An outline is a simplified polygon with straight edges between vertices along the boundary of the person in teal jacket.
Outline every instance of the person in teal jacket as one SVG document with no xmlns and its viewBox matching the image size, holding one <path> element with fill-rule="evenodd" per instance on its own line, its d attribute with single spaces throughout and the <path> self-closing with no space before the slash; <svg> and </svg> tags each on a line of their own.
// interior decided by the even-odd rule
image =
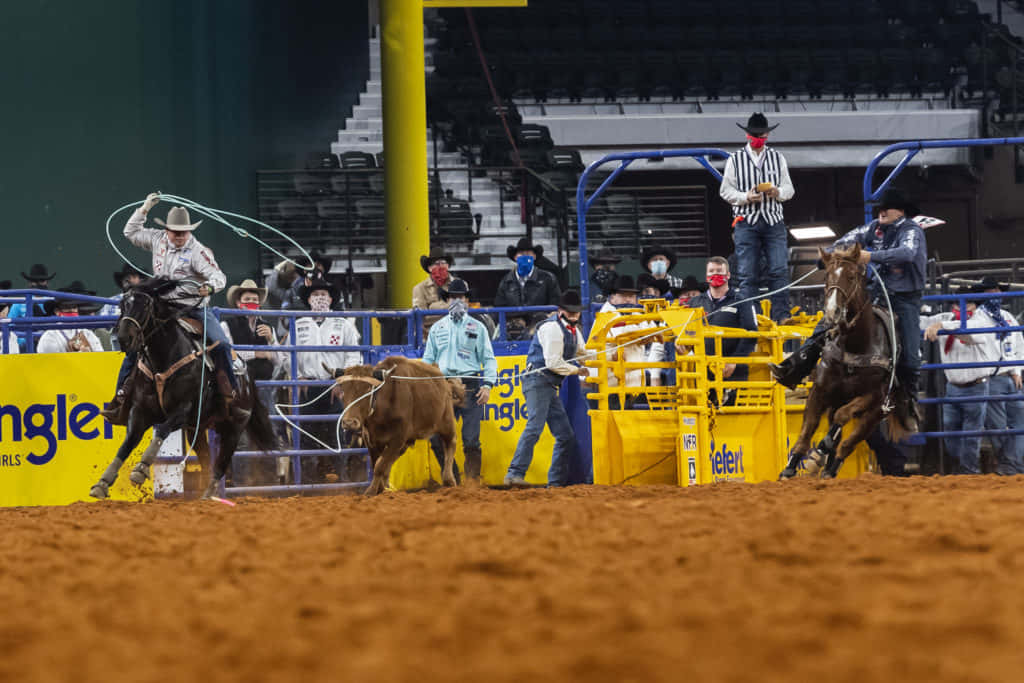
<svg viewBox="0 0 1024 683">
<path fill-rule="evenodd" d="M 455 406 L 455 419 L 463 418 L 461 430 L 466 476 L 473 479 L 480 479 L 482 456 L 480 441 L 480 425 L 492 386 L 497 382 L 497 364 L 487 329 L 483 323 L 468 314 L 470 288 L 464 280 L 454 278 L 448 288 L 448 314 L 430 328 L 423 359 L 427 363 L 435 364 L 446 377 L 458 376 L 466 388 L 464 405 Z M 430 442 L 439 463 L 443 463 L 443 452 L 439 438 L 435 435 Z"/>
</svg>

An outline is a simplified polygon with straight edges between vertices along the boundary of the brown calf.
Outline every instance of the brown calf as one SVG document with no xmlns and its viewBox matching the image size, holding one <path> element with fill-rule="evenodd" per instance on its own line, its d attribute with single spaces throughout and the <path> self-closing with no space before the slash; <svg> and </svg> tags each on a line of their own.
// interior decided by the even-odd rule
<svg viewBox="0 0 1024 683">
<path fill-rule="evenodd" d="M 453 469 L 456 428 L 452 402 L 463 403 L 465 390 L 459 380 L 445 380 L 436 367 L 418 360 L 392 355 L 374 366 L 364 365 L 350 367 L 338 378 L 333 393 L 346 404 L 342 425 L 346 430 L 361 432 L 374 464 L 373 479 L 364 494 L 372 496 L 384 491 L 392 465 L 416 441 L 438 434 L 444 447 L 445 456 L 442 477 L 444 485 L 455 486 Z M 396 379 L 399 377 L 422 377 L 426 379 Z"/>
</svg>

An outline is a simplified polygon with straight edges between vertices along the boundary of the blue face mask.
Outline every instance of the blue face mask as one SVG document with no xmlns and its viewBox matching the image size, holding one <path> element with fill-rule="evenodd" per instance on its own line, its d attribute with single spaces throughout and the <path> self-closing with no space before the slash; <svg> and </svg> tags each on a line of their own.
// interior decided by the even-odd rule
<svg viewBox="0 0 1024 683">
<path fill-rule="evenodd" d="M 668 267 L 668 263 L 664 261 L 660 260 L 655 260 L 650 265 L 652 274 L 657 275 L 663 275 L 667 273 Z"/>
<path fill-rule="evenodd" d="M 527 254 L 523 254 L 516 257 L 517 273 L 520 277 L 526 277 L 533 270 L 535 258 Z"/>
</svg>

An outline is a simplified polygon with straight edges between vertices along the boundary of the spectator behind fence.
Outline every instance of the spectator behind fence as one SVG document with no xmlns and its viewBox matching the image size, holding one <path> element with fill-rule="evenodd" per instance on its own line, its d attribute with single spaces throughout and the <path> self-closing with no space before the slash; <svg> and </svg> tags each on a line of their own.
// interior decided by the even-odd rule
<svg viewBox="0 0 1024 683">
<path fill-rule="evenodd" d="M 420 262 L 424 271 L 428 273 L 428 277 L 414 286 L 412 292 L 412 306 L 416 309 L 445 311 L 448 307 L 448 288 L 456 276 L 448 269 L 456 263 L 454 257 L 439 247 L 433 247 L 428 255 L 421 255 Z M 430 327 L 442 317 L 438 316 L 423 316 L 424 336 L 429 332 Z"/>
<path fill-rule="evenodd" d="M 313 317 L 301 317 L 296 319 L 297 346 L 356 346 L 360 344 L 360 335 L 350 318 L 315 316 L 330 311 L 340 295 L 336 286 L 325 279 L 317 277 L 299 289 L 298 296 L 313 313 Z M 359 350 L 340 351 L 310 351 L 297 354 L 298 380 L 332 380 L 332 373 L 362 363 L 362 354 Z M 304 484 L 319 481 L 335 482 L 342 474 L 338 456 L 324 456 L 316 458 L 316 467 L 303 469 Z M 336 447 L 336 426 L 334 421 L 326 422 L 305 422 L 303 428 L 325 444 Z M 324 415 L 341 412 L 342 406 L 329 391 L 310 405 L 302 409 L 303 414 Z M 320 449 L 324 446 L 307 439 L 307 448 Z M 324 390 L 320 387 L 312 387 L 312 391 L 304 394 L 318 395 Z"/>
<path fill-rule="evenodd" d="M 293 286 L 302 274 L 292 261 L 285 260 L 278 263 L 266 277 L 265 284 L 268 294 L 265 308 L 273 310 L 293 310 L 299 306 Z"/>
<path fill-rule="evenodd" d="M 506 253 L 509 259 L 515 261 L 515 267 L 507 273 L 499 283 L 494 302 L 495 307 L 513 307 L 557 305 L 561 294 L 555 275 L 536 266 L 536 259 L 544 253 L 541 244 L 533 245 L 524 237 L 515 244 L 508 247 Z M 506 334 L 510 340 L 529 339 L 533 334 L 533 327 L 547 316 L 544 312 L 538 312 L 523 316 L 506 316 Z"/>
<path fill-rule="evenodd" d="M 740 294 L 729 286 L 730 276 L 728 261 L 719 255 L 708 259 L 706 266 L 706 276 L 709 287 L 707 291 L 688 300 L 688 308 L 704 308 L 707 324 L 742 329 L 753 332 L 758 330 L 753 302 L 737 303 L 743 299 Z M 748 357 L 756 348 L 756 338 L 727 338 L 722 340 L 722 355 L 728 357 Z M 747 381 L 749 374 L 748 365 L 728 361 L 721 370 L 724 381 Z M 725 389 L 722 405 L 731 405 L 735 403 L 736 393 L 734 389 Z M 714 339 L 707 339 L 704 353 L 709 355 L 714 354 Z M 712 388 L 711 401 L 718 405 L 717 397 Z M 714 379 L 713 371 L 708 367 L 708 379 Z M 681 353 L 687 353 L 686 347 L 676 349 Z"/>
<path fill-rule="evenodd" d="M 937 335 L 938 330 L 955 330 L 960 328 L 962 314 L 967 316 L 966 326 L 969 330 L 996 326 L 994 322 L 984 310 L 979 309 L 974 301 L 966 301 L 966 312 L 962 312 L 958 304 L 954 304 L 952 312 L 922 317 L 919 324 L 927 341 L 938 341 L 941 363 L 989 363 L 996 359 L 991 334 Z M 944 369 L 946 380 L 945 397 L 950 398 L 976 398 L 987 396 L 987 381 L 992 372 L 990 367 Z M 985 402 L 942 403 L 942 431 L 974 431 L 983 430 L 987 408 Z M 980 474 L 979 453 L 981 438 L 977 436 L 958 437 L 948 436 L 944 439 L 955 472 L 962 474 Z M 972 292 L 981 290 L 974 288 Z"/>
<path fill-rule="evenodd" d="M 622 260 L 608 248 L 603 248 L 590 255 L 588 260 L 593 270 L 589 279 L 596 289 L 592 296 L 594 302 L 603 303 L 611 293 L 611 288 L 614 284 L 617 276 L 616 266 Z"/>
<path fill-rule="evenodd" d="M 228 308 L 250 310 L 252 314 L 242 316 L 229 314 L 222 317 L 221 325 L 232 345 L 257 345 L 271 347 L 278 346 L 278 341 L 273 330 L 273 323 L 259 317 L 257 312 L 266 300 L 267 290 L 258 286 L 253 279 L 245 279 L 240 284 L 229 288 L 226 296 Z M 286 358 L 285 352 L 266 350 L 236 350 L 237 355 L 245 361 L 247 374 L 254 381 L 267 381 L 281 375 Z M 239 486 L 269 483 L 273 470 L 269 459 L 234 458 L 231 467 L 232 485 Z M 271 415 L 275 414 L 274 404 L 277 391 L 275 387 L 258 386 L 256 390 L 258 398 Z M 288 459 L 279 457 L 277 476 L 286 476 Z M 247 435 L 243 434 L 240 444 L 243 450 L 247 448 Z"/>
<path fill-rule="evenodd" d="M 785 157 L 776 150 L 767 147 L 766 142 L 770 132 L 780 124 L 769 126 L 766 117 L 760 113 L 753 113 L 745 126 L 736 125 L 746 132 L 747 143 L 743 148 L 731 154 L 726 163 L 720 189 L 720 196 L 733 207 L 734 223 L 733 237 L 738 261 L 738 290 L 741 298 L 757 297 L 759 281 L 765 280 L 771 292 L 788 285 L 788 268 L 787 229 L 784 223 L 782 203 L 792 198 L 794 191 Z M 789 316 L 788 290 L 772 295 L 772 316 L 777 322 Z M 767 272 L 761 272 L 762 254 L 766 260 Z"/>
<path fill-rule="evenodd" d="M 104 350 L 99 339 L 92 330 L 83 328 L 75 329 L 65 327 L 54 329 L 46 330 L 40 338 L 36 348 L 38 353 L 93 352 L 100 352 Z M 44 303 L 44 312 L 46 316 L 57 316 L 63 318 L 75 318 L 79 317 L 80 302 L 64 299 L 53 299 Z M 68 286 L 56 290 L 66 293 L 95 296 L 95 292 L 87 290 L 80 281 L 75 281 Z"/>
<path fill-rule="evenodd" d="M 120 303 L 126 290 L 140 283 L 144 276 L 140 271 L 130 264 L 125 263 L 121 270 L 113 272 L 113 278 L 118 290 L 112 297 L 117 303 L 104 304 L 98 313 L 102 316 L 120 316 Z M 121 351 L 116 334 L 112 334 L 114 325 L 109 328 L 111 349 L 115 351 Z"/>
<path fill-rule="evenodd" d="M 490 339 L 485 326 L 468 314 L 469 287 L 464 280 L 456 279 L 448 283 L 449 313 L 432 326 L 426 343 L 423 360 L 437 366 L 445 376 L 459 376 L 466 390 L 463 404 L 454 407 L 455 419 L 462 418 L 461 434 L 466 477 L 475 480 L 480 478 L 482 459 L 480 439 L 480 425 L 491 388 L 497 382 L 497 365 Z M 443 448 L 439 437 L 435 435 L 429 441 L 439 463 L 443 466 Z"/>
<path fill-rule="evenodd" d="M 522 387 L 527 409 L 527 421 L 504 480 L 505 485 L 517 486 L 526 484 L 525 477 L 532 460 L 534 447 L 547 424 L 555 440 L 548 480 L 548 486 L 564 486 L 568 475 L 569 458 L 577 447 L 575 436 L 567 413 L 559 397 L 559 390 L 566 376 L 578 375 L 582 379 L 589 375 L 588 368 L 568 362 L 586 357 L 585 342 L 579 324 L 583 306 L 578 291 L 570 289 L 560 295 L 557 311 L 538 325 L 536 336 L 532 339 L 527 356 L 527 374 L 522 379 Z"/>
<path fill-rule="evenodd" d="M 638 294 L 639 290 L 635 287 L 633 278 L 628 275 L 620 275 L 611 288 L 610 297 L 600 310 L 602 312 L 618 312 L 622 309 L 634 309 L 621 311 L 620 316 L 635 315 L 639 310 Z M 660 362 L 664 359 L 664 344 L 652 337 L 627 344 L 622 350 L 625 363 Z M 613 340 L 622 335 L 643 330 L 654 331 L 655 326 L 650 320 L 637 323 L 614 326 L 608 331 Z M 640 387 L 644 385 L 644 370 L 639 368 L 625 370 L 625 387 Z M 611 395 L 609 399 L 609 409 L 619 410 L 624 403 L 626 409 L 631 409 L 642 397 L 638 395 L 627 396 L 624 402 L 620 402 L 618 395 Z M 608 373 L 608 387 L 615 387 L 619 385 L 618 377 L 609 368 Z M 617 356 L 617 351 L 608 351 L 607 361 L 614 361 Z M 655 373 L 651 383 L 656 386 L 660 385 L 660 373 Z M 616 346 L 622 342 L 613 341 L 608 346 Z"/>
<path fill-rule="evenodd" d="M 656 245 L 644 249 L 641 256 L 641 261 L 644 268 L 654 279 L 663 281 L 676 290 L 682 286 L 683 280 L 671 273 L 677 262 L 677 257 L 674 251 L 664 246 Z"/>
<path fill-rule="evenodd" d="M 27 273 L 21 272 L 22 277 L 27 281 L 27 287 L 31 289 L 48 289 L 51 280 L 55 277 L 56 273 L 51 273 L 44 264 L 33 264 Z M 29 317 L 25 303 L 16 303 L 11 306 L 7 316 L 13 320 L 18 318 Z M 24 352 L 26 348 L 26 330 L 18 330 L 17 334 L 19 350 Z M 33 307 L 32 317 L 44 317 L 46 313 L 41 302 L 36 301 Z"/>
<path fill-rule="evenodd" d="M 17 337 L 13 331 L 8 331 L 8 349 L 6 353 L 11 354 L 16 354 L 20 352 Z M 4 303 L 0 303 L 0 320 L 4 320 L 9 319 L 8 315 L 11 305 Z M 12 284 L 10 280 L 0 281 L 0 290 L 7 290 L 12 289 Z M 4 351 L 1 344 L 0 346 L 0 352 Z"/>
<path fill-rule="evenodd" d="M 997 368 L 988 380 L 988 393 L 990 397 L 1005 396 L 1006 401 L 991 401 L 987 403 L 985 417 L 985 430 L 1024 429 L 1024 397 L 1021 393 L 1022 383 L 1021 366 L 1006 366 Z M 1024 474 L 1024 435 L 1007 435 L 990 437 L 995 450 L 998 475 Z M 1020 331 L 1008 331 L 989 336 L 995 343 L 994 355 L 998 361 L 1024 361 L 1024 338 Z M 1001 297 L 996 296 L 980 301 L 978 305 L 992 318 L 998 327 L 1018 327 L 1018 322 L 1011 312 L 1001 307 Z M 997 295 L 1009 288 L 1000 284 L 991 276 L 986 276 L 977 288 L 982 292 Z"/>
<path fill-rule="evenodd" d="M 684 306 L 689 306 L 690 300 L 699 296 L 707 290 L 707 284 L 701 284 L 694 275 L 686 275 L 681 286 L 678 291 L 675 298 L 679 305 Z M 729 266 L 729 272 L 732 272 L 731 265 L 727 262 Z"/>
</svg>

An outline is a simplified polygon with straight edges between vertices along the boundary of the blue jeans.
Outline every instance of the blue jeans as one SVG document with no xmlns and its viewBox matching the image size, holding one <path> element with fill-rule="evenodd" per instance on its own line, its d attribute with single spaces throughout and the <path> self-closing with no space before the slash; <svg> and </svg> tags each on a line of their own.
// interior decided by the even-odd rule
<svg viewBox="0 0 1024 683">
<path fill-rule="evenodd" d="M 734 230 L 733 238 L 735 246 L 738 266 L 739 291 L 743 299 L 758 296 L 759 285 L 764 282 L 771 292 L 788 285 L 788 266 L 787 231 L 784 223 L 769 224 L 762 218 L 753 223 L 741 221 Z M 789 298 L 788 291 L 783 291 L 771 296 L 771 316 L 773 320 L 780 321 L 789 316 Z M 762 272 L 762 257 L 764 258 L 766 271 Z"/>
<path fill-rule="evenodd" d="M 919 372 L 920 362 L 921 332 L 919 325 L 920 316 L 921 296 L 918 292 L 905 292 L 897 293 L 889 292 L 892 308 L 892 312 L 899 318 L 895 322 L 896 330 L 902 349 L 897 365 L 897 372 L 901 380 L 913 379 L 916 383 Z"/>
<path fill-rule="evenodd" d="M 479 478 L 481 469 L 481 446 L 480 442 L 481 424 L 484 414 L 485 406 L 477 404 L 476 395 L 480 386 L 480 379 L 467 377 L 462 379 L 466 391 L 464 404 L 454 406 L 454 414 L 456 421 L 462 417 L 461 436 L 467 476 Z M 443 458 L 444 454 L 440 438 L 435 434 L 430 440 L 431 447 L 439 464 L 443 467 Z M 454 471 L 458 472 L 458 467 L 456 463 Z"/>
<path fill-rule="evenodd" d="M 970 402 L 968 403 L 950 403 L 942 404 L 943 431 L 967 431 L 982 430 L 985 424 L 986 406 L 985 402 Z M 948 452 L 955 461 L 956 472 L 963 474 L 980 474 L 979 450 L 981 438 L 976 436 L 968 437 L 946 436 L 945 440 Z M 987 383 L 982 383 L 967 387 L 958 387 L 950 382 L 946 385 L 946 398 L 987 396 Z"/>
<path fill-rule="evenodd" d="M 1011 429 L 1024 429 L 1024 395 L 1017 389 L 1011 376 L 1005 374 L 1001 374 L 990 378 L 988 382 L 988 396 L 1004 396 L 1008 399 L 1004 401 L 991 401 L 986 404 L 985 429 L 994 430 Z M 1024 473 L 1024 438 L 1020 435 L 990 436 L 997 453 L 997 474 L 1010 475 Z"/>
<path fill-rule="evenodd" d="M 548 486 L 561 486 L 565 484 L 568 473 L 569 460 L 576 446 L 576 439 L 568 416 L 557 393 L 562 379 L 556 380 L 550 379 L 543 374 L 533 374 L 523 378 L 523 389 L 527 410 L 527 423 L 517 445 L 516 450 L 507 474 L 521 477 L 525 476 L 533 457 L 533 451 L 546 423 L 555 439 L 552 460 L 548 475 Z"/>
</svg>

